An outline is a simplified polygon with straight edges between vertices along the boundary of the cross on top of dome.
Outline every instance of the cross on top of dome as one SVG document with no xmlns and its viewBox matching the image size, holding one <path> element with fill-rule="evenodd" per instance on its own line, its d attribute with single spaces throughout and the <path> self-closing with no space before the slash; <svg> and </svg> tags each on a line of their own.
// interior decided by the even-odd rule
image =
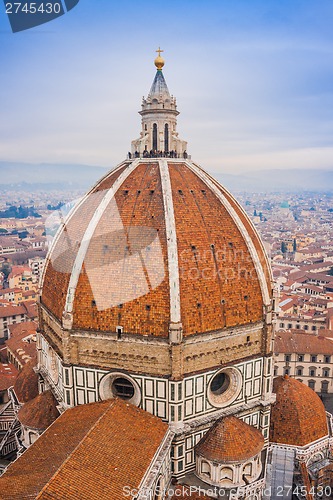
<svg viewBox="0 0 333 500">
<path fill-rule="evenodd" d="M 158 71 L 162 70 L 163 67 L 165 63 L 164 59 L 161 56 L 161 52 L 164 52 L 164 50 L 160 49 L 160 46 L 156 52 L 158 53 L 158 57 L 156 58 L 154 62 L 156 67 Z"/>
</svg>

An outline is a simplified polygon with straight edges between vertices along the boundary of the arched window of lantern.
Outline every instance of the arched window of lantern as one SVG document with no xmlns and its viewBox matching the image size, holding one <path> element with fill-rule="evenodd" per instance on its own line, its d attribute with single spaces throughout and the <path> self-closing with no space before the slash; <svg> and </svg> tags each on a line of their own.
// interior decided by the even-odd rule
<svg viewBox="0 0 333 500">
<path fill-rule="evenodd" d="M 168 124 L 165 124 L 164 131 L 164 148 L 165 152 L 168 152 L 169 150 L 169 128 Z"/>
<path fill-rule="evenodd" d="M 157 146 L 157 125 L 155 122 L 153 125 L 153 142 L 152 146 L 154 151 L 157 151 L 158 147 Z"/>
</svg>

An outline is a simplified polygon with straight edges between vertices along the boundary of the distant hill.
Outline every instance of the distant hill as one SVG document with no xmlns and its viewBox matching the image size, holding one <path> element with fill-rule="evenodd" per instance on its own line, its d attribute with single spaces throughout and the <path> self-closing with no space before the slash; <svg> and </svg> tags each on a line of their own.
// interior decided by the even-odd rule
<svg viewBox="0 0 333 500">
<path fill-rule="evenodd" d="M 52 189 L 85 189 L 97 182 L 108 170 L 104 167 L 74 164 L 50 164 L 44 163 L 40 164 L 18 163 L 0 161 L 0 188 L 7 189 L 11 186 L 15 189 L 27 190 Z"/>
<path fill-rule="evenodd" d="M 8 189 L 32 191 L 45 190 L 60 190 L 87 189 L 91 186 L 109 170 L 105 167 L 73 164 L 37 164 L 0 162 L 0 189 L 4 190 Z M 267 169 L 262 171 L 252 171 L 245 174 L 211 173 L 232 192 L 293 192 L 316 191 L 333 192 L 333 170 L 314 169 L 272 170 Z"/>
<path fill-rule="evenodd" d="M 314 170 L 300 169 L 286 170 L 272 169 L 274 170 L 255 171 L 234 175 L 230 174 L 218 173 L 213 174 L 219 182 L 228 188 L 232 192 L 301 192 L 307 191 L 324 192 L 333 192 L 333 171 L 327 170 Z"/>
</svg>

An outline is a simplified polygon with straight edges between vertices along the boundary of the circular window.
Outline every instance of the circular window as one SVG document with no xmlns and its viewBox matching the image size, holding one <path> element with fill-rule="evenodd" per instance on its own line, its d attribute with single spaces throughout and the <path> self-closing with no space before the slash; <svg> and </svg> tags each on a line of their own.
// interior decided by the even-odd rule
<svg viewBox="0 0 333 500">
<path fill-rule="evenodd" d="M 207 397 L 212 406 L 219 407 L 228 406 L 236 399 L 240 392 L 242 387 L 242 375 L 236 368 L 232 367 L 224 368 L 215 374 L 210 381 L 207 391 Z"/>
<path fill-rule="evenodd" d="M 136 381 L 127 375 L 122 373 L 115 372 L 106 375 L 100 382 L 100 396 L 102 400 L 118 397 L 133 404 L 137 406 L 139 405 L 141 400 L 141 396 L 140 389 Z"/>
<path fill-rule="evenodd" d="M 114 395 L 114 396 L 119 397 L 123 399 L 130 399 L 134 396 L 135 390 L 133 384 L 127 379 L 123 377 L 119 377 L 119 378 L 114 379 L 112 383 L 112 391 Z"/>
<path fill-rule="evenodd" d="M 215 396 L 223 394 L 228 388 L 230 384 L 230 378 L 227 373 L 222 372 L 215 375 L 215 376 L 212 381 L 210 387 L 211 391 Z"/>
</svg>

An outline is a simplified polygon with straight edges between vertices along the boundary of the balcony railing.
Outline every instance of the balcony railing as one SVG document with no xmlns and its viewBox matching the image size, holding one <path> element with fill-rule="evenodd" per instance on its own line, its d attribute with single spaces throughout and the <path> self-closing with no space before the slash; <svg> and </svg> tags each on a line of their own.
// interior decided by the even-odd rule
<svg viewBox="0 0 333 500">
<path fill-rule="evenodd" d="M 135 153 L 130 153 L 130 151 L 127 155 L 127 159 L 136 159 L 138 158 L 143 159 L 160 158 L 181 159 L 191 159 L 191 155 L 190 155 L 185 151 L 182 153 L 177 153 L 174 151 L 167 152 L 159 151 L 148 151 L 140 152 L 136 151 Z"/>
</svg>

